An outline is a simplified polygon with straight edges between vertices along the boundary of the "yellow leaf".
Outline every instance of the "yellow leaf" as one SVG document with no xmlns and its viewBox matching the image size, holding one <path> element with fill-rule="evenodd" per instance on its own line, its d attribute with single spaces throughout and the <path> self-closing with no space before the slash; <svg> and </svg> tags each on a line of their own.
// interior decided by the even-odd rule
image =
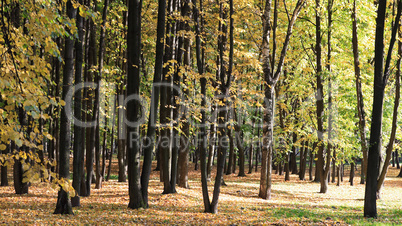
<svg viewBox="0 0 402 226">
<path fill-rule="evenodd" d="M 6 145 L 2 144 L 0 144 L 0 151 L 5 150 L 7 148 Z"/>
</svg>

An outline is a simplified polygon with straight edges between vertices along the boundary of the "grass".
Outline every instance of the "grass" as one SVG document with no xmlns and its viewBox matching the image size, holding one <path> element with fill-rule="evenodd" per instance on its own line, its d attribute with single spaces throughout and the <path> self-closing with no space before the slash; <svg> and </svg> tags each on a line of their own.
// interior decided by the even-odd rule
<svg viewBox="0 0 402 226">
<path fill-rule="evenodd" d="M 81 198 L 81 207 L 74 208 L 75 216 L 67 216 L 53 215 L 58 192 L 45 183 L 33 184 L 30 188 L 30 193 L 26 195 L 15 195 L 12 185 L 7 187 L 0 187 L 0 225 L 7 224 L 106 224 L 119 224 L 158 225 L 162 224 L 177 225 L 264 225 L 268 224 L 287 225 L 397 225 L 402 223 L 402 178 L 395 178 L 399 171 L 391 167 L 383 190 L 382 199 L 378 201 L 378 219 L 363 219 L 364 190 L 365 186 L 359 184 L 360 179 L 357 174 L 354 187 L 350 186 L 347 178 L 339 187 L 331 183 L 326 194 L 319 194 L 319 184 L 307 181 L 299 181 L 297 175 L 291 175 L 291 181 L 285 182 L 283 176 L 273 175 L 272 200 L 263 200 L 258 197 L 259 181 L 260 173 L 248 174 L 246 178 L 233 175 L 225 176 L 225 181 L 228 186 L 222 187 L 219 202 L 219 214 L 204 214 L 199 171 L 190 171 L 189 178 L 190 189 L 177 188 L 177 194 L 162 195 L 163 184 L 159 182 L 159 172 L 152 172 L 149 193 L 149 209 L 133 210 L 126 208 L 129 200 L 127 183 L 117 183 L 117 167 L 115 162 L 112 171 L 111 180 L 103 183 L 103 188 L 96 190 L 92 187 L 92 197 Z M 213 181 L 209 183 L 211 199 Z"/>
</svg>

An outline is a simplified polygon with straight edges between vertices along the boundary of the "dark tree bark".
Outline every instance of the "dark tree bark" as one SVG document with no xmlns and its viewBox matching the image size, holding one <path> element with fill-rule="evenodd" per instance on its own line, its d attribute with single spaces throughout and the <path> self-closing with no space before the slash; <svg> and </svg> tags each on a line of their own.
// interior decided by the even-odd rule
<svg viewBox="0 0 402 226">
<path fill-rule="evenodd" d="M 395 77 L 395 92 L 394 105 L 391 132 L 389 142 L 386 149 L 386 157 L 382 168 L 380 172 L 377 184 L 377 198 L 379 199 L 381 195 L 381 191 L 388 169 L 391 156 L 393 150 L 396 137 L 396 133 L 398 121 L 398 113 L 400 97 L 400 88 L 401 66 L 401 59 L 399 56 L 399 58 L 396 65 L 397 69 Z M 402 54 L 402 42 L 398 40 L 398 55 L 401 56 Z M 398 29 L 400 33 L 400 26 L 398 26 Z M 395 23 L 399 24 L 399 20 Z"/>
<path fill-rule="evenodd" d="M 328 184 L 327 177 L 328 177 L 331 155 L 330 151 L 324 152 L 324 130 L 323 125 L 324 107 L 323 80 L 322 55 L 322 48 L 321 44 L 322 40 L 321 23 L 321 17 L 320 13 L 316 10 L 316 44 L 315 48 L 316 58 L 316 105 L 317 125 L 317 129 L 318 145 L 316 171 L 318 173 L 320 180 L 320 193 L 326 193 L 328 188 Z M 321 8 L 320 0 L 316 0 L 316 8 Z M 326 154 L 326 159 L 324 158 Z"/>
<path fill-rule="evenodd" d="M 211 177 L 211 173 L 214 159 L 216 144 L 216 124 L 215 126 L 216 120 L 216 106 L 214 103 L 211 107 L 211 116 L 210 120 L 211 126 L 210 124 L 209 143 L 208 151 L 209 150 L 208 154 L 207 173 L 207 177 L 209 181 Z"/>
<path fill-rule="evenodd" d="M 312 181 L 313 181 L 313 172 L 312 174 L 313 170 L 314 158 L 315 154 L 314 156 L 313 151 L 315 150 L 316 146 L 316 142 L 314 142 L 313 145 L 312 149 L 310 149 L 310 153 L 309 166 L 309 180 Z"/>
<path fill-rule="evenodd" d="M 106 23 L 106 19 L 109 2 L 109 0 L 104 0 L 104 7 L 102 13 L 102 22 L 100 31 L 99 52 L 99 58 L 98 71 L 96 77 L 97 83 L 98 85 L 96 89 L 95 99 L 94 112 L 94 117 L 96 117 L 98 123 L 97 124 L 95 132 L 95 141 L 96 173 L 96 182 L 95 189 L 99 189 L 102 187 L 102 183 L 103 179 L 102 172 L 100 164 L 101 159 L 100 158 L 101 153 L 100 136 L 101 135 L 99 121 L 100 123 L 100 91 L 102 79 L 102 73 L 104 61 L 104 48 Z"/>
<path fill-rule="evenodd" d="M 180 138 L 180 144 L 178 166 L 179 173 L 178 182 L 178 186 L 185 188 L 189 188 L 188 179 L 188 165 L 190 146 L 189 144 L 190 126 L 188 119 L 188 109 L 186 105 L 181 105 L 182 119 L 181 117 L 182 125 L 182 131 L 183 133 Z M 183 60 L 183 65 L 186 69 L 191 65 L 191 55 L 190 51 L 191 45 L 191 40 L 186 34 L 184 37 L 180 37 L 183 39 L 183 47 L 184 51 Z M 190 6 L 191 0 L 183 0 L 181 8 L 181 15 L 184 17 L 191 17 L 191 10 Z M 191 27 L 188 22 L 181 22 L 182 28 L 186 33 L 190 32 Z M 190 93 L 188 89 L 184 89 L 183 94 L 184 102 L 188 101 Z M 186 73 L 183 73 L 182 83 L 185 84 L 189 82 Z"/>
<path fill-rule="evenodd" d="M 176 23 L 173 15 L 174 11 L 175 5 L 173 0 L 169 0 L 167 6 L 167 15 L 168 21 L 166 27 L 166 42 L 164 55 L 163 59 L 164 65 L 166 65 L 163 69 L 162 83 L 160 99 L 160 123 L 162 127 L 160 131 L 161 142 L 159 144 L 159 149 L 161 152 L 161 178 L 164 184 L 163 194 L 175 193 L 172 186 L 172 146 L 173 142 L 172 131 L 170 127 L 172 122 L 171 120 L 172 118 L 172 76 L 168 71 L 175 67 L 173 61 L 175 58 L 174 54 L 175 52 L 174 45 L 175 47 L 175 27 Z"/>
<path fill-rule="evenodd" d="M 308 142 L 303 140 L 302 147 L 303 152 L 301 152 L 300 157 L 300 166 L 299 179 L 301 180 L 305 180 L 305 176 L 307 164 L 308 148 Z"/>
<path fill-rule="evenodd" d="M 359 123 L 359 132 L 361 145 L 361 149 L 363 153 L 362 165 L 361 170 L 361 179 L 360 184 L 364 184 L 365 180 L 365 177 L 367 169 L 367 154 L 368 149 L 366 141 L 366 133 L 365 131 L 366 127 L 365 114 L 363 97 L 361 85 L 360 72 L 360 63 L 359 59 L 358 40 L 357 32 L 356 9 L 356 1 L 354 0 L 353 4 L 352 17 L 352 40 L 354 59 L 355 79 L 357 99 L 357 104 Z"/>
<path fill-rule="evenodd" d="M 71 122 L 64 108 L 61 112 L 60 124 L 59 163 L 59 176 L 68 182 L 70 175 L 69 169 L 70 163 L 69 163 L 71 139 Z M 63 72 L 63 81 L 62 98 L 66 103 L 70 103 L 71 100 L 66 100 L 67 93 L 69 92 L 73 82 L 74 68 L 74 40 L 67 37 L 65 41 L 65 52 L 64 50 L 65 58 L 65 64 Z M 64 191 L 61 187 L 58 193 L 58 197 L 56 206 L 54 214 L 73 214 L 71 202 L 68 191 Z M 72 5 L 70 0 L 67 3 L 67 14 L 70 19 L 75 19 L 76 15 L 76 10 Z"/>
<path fill-rule="evenodd" d="M 83 170 L 82 166 L 84 162 L 83 161 L 82 155 L 84 151 L 85 140 L 84 139 L 84 128 L 77 124 L 79 123 L 74 123 L 74 133 L 73 156 L 73 181 L 72 185 L 76 192 L 76 196 L 71 198 L 71 202 L 73 207 L 80 206 L 81 186 L 81 182 Z M 78 40 L 75 41 L 75 80 L 75 85 L 81 84 L 82 80 L 83 60 L 83 56 L 84 24 L 84 20 L 79 13 L 76 16 L 76 24 L 78 31 Z M 81 121 L 85 116 L 82 112 L 82 89 L 77 89 L 79 90 L 75 90 L 74 111 L 75 117 Z M 84 1 L 80 0 L 80 5 Z"/>
<path fill-rule="evenodd" d="M 355 171 L 355 164 L 353 161 L 350 165 L 351 167 L 350 172 L 350 176 L 349 181 L 351 186 L 355 185 L 354 184 L 353 179 L 354 181 Z"/>
<path fill-rule="evenodd" d="M 284 162 L 285 160 L 285 166 L 284 164 L 285 172 L 285 181 L 289 181 L 290 179 L 290 157 L 291 153 L 286 153 L 285 156 L 286 156 Z"/>
<path fill-rule="evenodd" d="M 91 187 L 92 181 L 94 174 L 93 166 L 95 150 L 96 142 L 96 131 L 98 126 L 97 125 L 87 129 L 86 134 L 87 143 L 86 152 L 86 168 L 87 172 L 86 185 L 87 191 L 85 196 L 90 196 L 91 192 Z M 89 22 L 89 28 L 90 30 L 89 35 L 88 64 L 87 70 L 88 76 L 88 81 L 93 81 L 93 72 L 90 72 L 90 70 L 96 63 L 96 55 L 97 57 L 96 48 L 96 27 L 94 21 L 91 19 Z M 93 109 L 92 117 L 89 113 L 87 116 L 88 121 L 94 121 L 98 119 L 96 114 L 98 110 L 96 106 L 96 102 L 97 88 L 95 91 L 95 100 L 93 104 L 92 97 L 88 92 L 89 101 L 88 99 L 87 110 Z M 97 9 L 97 0 L 94 0 L 94 4 L 93 9 L 95 12 Z M 90 1 L 87 2 L 90 4 Z"/>
<path fill-rule="evenodd" d="M 202 101 L 201 104 L 201 119 L 200 138 L 205 137 L 206 133 L 205 122 L 206 124 L 206 115 L 205 111 L 206 103 L 206 79 L 204 75 L 204 62 L 203 53 L 201 49 L 203 45 L 201 37 L 201 31 L 203 18 L 202 17 L 203 8 L 202 6 L 203 0 L 199 0 L 199 8 L 197 8 L 197 2 L 194 2 L 193 9 L 193 13 L 195 25 L 196 41 L 196 56 L 198 72 L 201 76 L 200 80 L 201 86 Z M 204 208 L 207 213 L 211 212 L 211 205 L 208 192 L 207 176 L 206 147 L 206 139 L 200 139 L 198 145 L 200 149 L 201 181 Z"/>
<path fill-rule="evenodd" d="M 332 11 L 333 1 L 335 0 L 328 0 L 327 8 L 328 14 L 327 27 L 328 25 L 327 34 L 327 61 L 326 66 L 328 74 L 329 72 L 328 81 L 328 125 L 327 129 L 328 133 L 327 150 L 326 149 L 327 159 L 326 161 L 327 167 L 324 172 L 328 171 L 329 172 L 325 175 L 325 179 L 327 179 L 327 185 L 330 181 L 331 158 L 331 152 L 333 148 L 332 145 L 332 132 L 333 134 L 332 127 L 333 120 L 332 118 L 333 114 L 332 109 L 332 70 L 331 66 L 332 48 L 331 44 L 332 32 Z M 333 150 L 334 154 L 335 154 L 335 149 Z"/>
<path fill-rule="evenodd" d="M 371 124 L 370 141 L 368 157 L 367 177 L 365 193 L 364 212 L 364 217 L 377 218 L 377 207 L 376 203 L 378 182 L 377 179 L 379 175 L 379 158 L 382 142 L 381 136 L 382 130 L 383 103 L 384 99 L 384 92 L 390 73 L 390 64 L 393 47 L 396 40 L 396 34 L 398 29 L 402 6 L 402 1 L 398 1 L 398 9 L 393 28 L 385 65 L 384 67 L 384 30 L 386 14 L 387 2 L 388 1 L 385 0 L 379 1 L 377 13 L 376 26 L 375 51 L 374 73 L 374 92 L 372 116 Z"/>
<path fill-rule="evenodd" d="M 400 169 L 399 158 L 399 154 L 398 150 L 395 151 L 395 155 L 396 161 L 397 169 Z"/>
<path fill-rule="evenodd" d="M 157 115 L 160 93 L 160 88 L 159 84 L 161 80 L 162 71 L 163 67 L 164 43 L 165 30 L 165 16 L 166 0 L 159 0 L 158 5 L 157 37 L 156 52 L 154 72 L 154 76 L 152 89 L 151 102 L 151 109 L 149 113 L 149 117 L 147 134 L 147 138 L 148 142 L 146 147 L 144 150 L 144 158 L 142 171 L 141 178 L 141 186 L 142 198 L 144 203 L 144 207 L 148 207 L 148 192 L 149 180 L 151 172 L 152 162 L 152 156 L 153 150 L 155 146 L 155 141 L 156 127 Z"/>
<path fill-rule="evenodd" d="M 2 165 L 1 168 L 1 173 L 0 186 L 8 186 L 8 167 Z M 1 154 L 6 155 L 8 154 L 10 147 L 10 145 L 8 144 L 5 150 L 2 151 Z M 0 164 L 4 164 L 6 162 L 0 161 Z"/>
<path fill-rule="evenodd" d="M 295 145 L 297 141 L 297 134 L 295 133 L 293 133 L 292 138 L 293 138 L 292 142 L 292 146 L 291 157 L 290 155 L 291 159 L 291 166 L 290 164 L 291 168 L 292 174 L 298 174 L 297 162 L 296 153 L 296 145 Z M 298 122 L 294 123 L 297 124 L 297 123 Z"/>
<path fill-rule="evenodd" d="M 130 200 L 128 206 L 131 209 L 135 209 L 146 206 L 143 199 L 140 180 L 140 149 L 139 142 L 140 110 L 141 106 L 137 99 L 134 99 L 126 103 L 127 113 L 127 140 L 128 138 L 127 147 L 128 177 L 129 185 L 129 194 Z M 127 45 L 127 64 L 128 68 L 127 73 L 127 97 L 138 97 L 140 85 L 141 34 L 141 22 L 142 0 L 128 0 L 128 22 Z"/>
<path fill-rule="evenodd" d="M 333 152 L 332 165 L 332 181 L 330 182 L 335 183 L 336 179 L 335 181 L 336 173 L 336 150 L 337 149 L 333 148 Z"/>
</svg>

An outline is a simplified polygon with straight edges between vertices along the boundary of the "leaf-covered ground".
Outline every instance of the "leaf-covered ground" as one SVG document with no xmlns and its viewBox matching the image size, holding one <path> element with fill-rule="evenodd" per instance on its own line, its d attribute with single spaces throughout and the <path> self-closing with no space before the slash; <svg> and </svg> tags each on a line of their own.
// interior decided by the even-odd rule
<svg viewBox="0 0 402 226">
<path fill-rule="evenodd" d="M 297 176 L 292 174 L 290 182 L 283 182 L 283 176 L 274 175 L 272 200 L 263 200 L 258 198 L 259 180 L 260 173 L 249 174 L 245 177 L 225 176 L 226 186 L 221 189 L 218 214 L 208 214 L 204 213 L 200 184 L 199 171 L 191 171 L 189 176 L 191 189 L 177 188 L 177 194 L 162 195 L 163 185 L 159 181 L 159 172 L 152 172 L 150 186 L 150 209 L 131 210 L 127 208 L 128 200 L 128 183 L 118 183 L 115 179 L 103 183 L 103 188 L 99 190 L 92 189 L 92 196 L 81 199 L 81 207 L 74 208 L 74 216 L 53 215 L 58 192 L 45 183 L 31 185 L 28 195 L 16 195 L 12 185 L 7 187 L 0 187 L 0 225 L 7 224 L 70 224 L 102 224 L 157 225 L 161 224 L 178 225 L 278 225 L 334 225 L 357 224 L 365 225 L 372 224 L 402 224 L 402 178 L 396 178 L 398 170 L 390 168 L 382 195 L 382 199 L 378 201 L 379 219 L 363 219 L 364 186 L 359 184 L 360 178 L 355 178 L 355 186 L 351 187 L 346 177 L 339 188 L 334 184 L 329 184 L 328 194 L 318 194 L 320 184 L 306 181 L 299 181 Z"/>
</svg>

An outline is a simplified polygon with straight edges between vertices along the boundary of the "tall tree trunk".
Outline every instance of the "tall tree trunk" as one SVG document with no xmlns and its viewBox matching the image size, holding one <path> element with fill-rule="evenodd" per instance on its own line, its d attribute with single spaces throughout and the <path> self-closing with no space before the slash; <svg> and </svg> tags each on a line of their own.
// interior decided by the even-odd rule
<svg viewBox="0 0 402 226">
<path fill-rule="evenodd" d="M 180 143 L 178 164 L 178 186 L 185 188 L 189 188 L 188 179 L 188 165 L 190 145 L 189 144 L 190 126 L 189 122 L 187 118 L 188 112 L 188 108 L 185 104 L 181 106 L 182 118 L 181 117 L 182 125 L 182 134 L 180 137 Z M 183 60 L 183 67 L 187 70 L 191 63 L 191 55 L 190 50 L 191 46 L 191 42 L 188 36 L 180 37 L 183 41 L 183 47 L 184 51 Z M 191 17 L 191 10 L 190 6 L 191 0 L 183 0 L 181 8 L 181 15 L 185 17 Z M 182 30 L 186 32 L 190 32 L 190 27 L 188 22 L 181 22 Z M 188 101 L 190 93 L 188 89 L 183 89 L 183 98 L 185 103 Z M 189 83 L 186 73 L 183 73 L 182 83 L 185 84 Z"/>
<path fill-rule="evenodd" d="M 368 149 L 366 141 L 366 133 L 365 131 L 366 127 L 365 114 L 363 97 L 361 85 L 360 72 L 360 63 L 359 59 L 358 40 L 357 30 L 356 11 L 356 0 L 354 0 L 353 4 L 352 17 L 352 40 L 354 59 L 355 79 L 357 99 L 357 104 L 359 123 L 359 129 L 361 148 L 363 155 L 361 171 L 361 179 L 360 184 L 364 184 L 365 180 L 365 177 L 367 169 L 367 151 Z"/>
<path fill-rule="evenodd" d="M 160 88 L 159 84 L 161 80 L 162 71 L 163 65 L 164 45 L 165 29 L 165 16 L 166 0 L 158 0 L 158 11 L 157 32 L 157 36 L 156 53 L 155 60 L 154 75 L 151 98 L 151 108 L 149 113 L 149 117 L 147 135 L 148 144 L 144 151 L 144 158 L 142 171 L 141 178 L 141 182 L 142 196 L 145 207 L 149 207 L 148 200 L 148 189 L 150 176 L 151 172 L 152 162 L 152 155 L 155 144 L 156 125 L 157 117 L 157 113 L 159 102 L 160 92 Z"/>
<path fill-rule="evenodd" d="M 87 173 L 86 184 L 87 192 L 84 196 L 90 196 L 91 192 L 91 188 L 92 180 L 94 173 L 93 166 L 95 150 L 96 142 L 96 130 L 98 126 L 96 125 L 91 128 L 87 128 L 87 134 L 86 139 L 87 139 L 86 162 L 86 167 Z M 93 72 L 88 71 L 96 64 L 96 26 L 92 18 L 89 23 L 90 29 L 88 56 L 88 68 L 87 66 L 88 74 L 88 80 L 92 82 L 93 76 Z M 93 115 L 87 114 L 88 121 L 95 121 L 97 118 L 96 113 L 97 109 L 96 104 L 96 96 L 97 90 L 95 90 L 95 103 L 92 103 L 92 96 L 88 93 L 90 97 L 87 106 L 88 110 L 93 109 Z M 96 0 L 94 0 L 93 10 L 96 11 L 97 9 L 96 5 L 97 5 Z"/>
<path fill-rule="evenodd" d="M 206 115 L 205 111 L 206 103 L 206 85 L 207 81 L 204 75 L 204 60 L 202 48 L 203 44 L 201 37 L 201 30 L 203 23 L 203 16 L 202 18 L 203 7 L 202 6 L 203 0 L 199 0 L 199 8 L 197 8 L 197 2 L 194 2 L 193 9 L 193 13 L 195 25 L 196 41 L 196 56 L 198 72 L 200 76 L 200 81 L 202 98 L 201 107 L 201 126 L 200 131 L 201 135 L 200 138 L 205 137 L 206 131 L 205 125 L 206 121 Z M 206 139 L 200 139 L 198 145 L 200 149 L 200 154 L 201 176 L 201 182 L 203 199 L 204 207 L 204 212 L 211 212 L 211 205 L 208 192 L 207 176 L 206 147 Z"/>
<path fill-rule="evenodd" d="M 277 65 L 275 73 L 272 68 L 274 68 L 275 58 L 270 56 L 270 42 L 271 22 L 270 24 L 271 16 L 271 4 L 272 0 L 266 0 L 265 5 L 264 12 L 262 17 L 263 33 L 262 51 L 263 71 L 264 80 L 266 84 L 265 88 L 264 115 L 262 158 L 261 173 L 259 196 L 264 199 L 271 199 L 271 182 L 272 160 L 272 148 L 273 132 L 274 116 L 275 96 L 274 89 L 282 70 L 294 24 L 297 18 L 299 13 L 305 2 L 304 0 L 298 0 L 288 25 L 285 39 Z M 278 3 L 274 5 L 277 7 Z"/>
<path fill-rule="evenodd" d="M 73 207 L 80 206 L 81 185 L 81 181 L 83 172 L 83 168 L 81 167 L 83 164 L 82 154 L 84 151 L 85 140 L 84 139 L 84 128 L 78 125 L 78 122 L 75 122 L 74 125 L 73 164 L 73 187 L 76 192 L 76 196 L 71 198 L 71 202 Z M 84 24 L 83 25 L 84 20 L 79 13 L 76 16 L 76 24 L 78 31 L 78 40 L 75 41 L 75 52 L 76 56 L 75 67 L 75 86 L 82 84 L 83 56 Z M 74 113 L 78 120 L 82 120 L 85 116 L 82 112 L 82 92 L 80 88 L 75 90 Z M 80 0 L 79 4 L 83 4 L 83 0 Z"/>
<path fill-rule="evenodd" d="M 61 110 L 60 129 L 60 135 L 59 172 L 59 176 L 68 182 L 70 175 L 69 168 L 71 137 L 71 122 L 65 110 Z M 62 99 L 67 103 L 72 103 L 66 99 L 68 91 L 69 92 L 73 82 L 74 66 L 74 40 L 67 37 L 65 41 L 65 64 L 63 72 L 63 80 Z M 54 214 L 73 214 L 71 202 L 68 191 L 65 191 L 62 187 L 58 193 L 57 203 Z M 67 14 L 70 19 L 75 19 L 76 15 L 76 10 L 72 5 L 71 1 L 67 1 Z"/>
<path fill-rule="evenodd" d="M 381 169 L 377 184 L 377 198 L 379 199 L 381 195 L 381 189 L 383 186 L 384 181 L 387 173 L 391 156 L 393 150 L 396 137 L 396 133 L 398 121 L 398 112 L 400 97 L 400 88 L 401 66 L 401 59 L 400 56 L 397 62 L 397 68 L 395 80 L 395 92 L 394 105 L 392 123 L 391 133 L 389 142 L 386 149 L 386 156 L 382 169 Z M 402 54 L 402 42 L 398 40 L 398 55 L 401 56 Z M 399 25 L 399 20 L 395 22 Z M 400 31 L 400 26 L 398 28 Z"/>
<path fill-rule="evenodd" d="M 98 121 L 95 132 L 95 144 L 96 166 L 96 182 L 95 189 L 100 189 L 102 186 L 102 182 L 103 178 L 100 163 L 100 156 L 101 152 L 100 143 L 100 124 L 99 126 L 100 120 L 100 92 L 102 80 L 102 74 L 104 59 L 104 48 L 106 23 L 106 19 L 109 2 L 109 0 L 104 0 L 104 6 L 102 14 L 102 23 L 100 31 L 99 54 L 99 60 L 97 78 L 97 83 L 98 85 L 96 89 L 95 100 L 94 111 L 94 115 Z"/>
<path fill-rule="evenodd" d="M 377 207 L 376 203 L 378 182 L 377 180 L 379 173 L 379 160 L 382 141 L 381 137 L 382 131 L 382 122 L 383 110 L 384 92 L 390 73 L 390 65 L 393 46 L 396 40 L 396 34 L 398 29 L 402 6 L 402 1 L 398 1 L 398 9 L 394 24 L 392 29 L 392 33 L 385 65 L 384 64 L 384 30 L 386 14 L 387 2 L 386 0 L 382 1 L 379 1 L 377 13 L 376 26 L 375 51 L 374 73 L 374 92 L 372 116 L 371 125 L 370 140 L 368 158 L 367 177 L 365 193 L 364 212 L 364 217 L 377 218 Z"/>
<path fill-rule="evenodd" d="M 127 149 L 128 177 L 129 185 L 129 196 L 130 200 L 128 206 L 131 209 L 135 209 L 146 206 L 143 199 L 140 180 L 140 157 L 141 153 L 139 149 L 140 133 L 139 135 L 140 120 L 139 116 L 141 107 L 139 101 L 130 101 L 126 102 L 127 114 Z M 141 22 L 142 0 L 128 0 L 128 22 L 127 45 L 127 64 L 128 68 L 127 73 L 127 97 L 135 100 L 140 94 L 140 80 L 141 37 Z"/>
</svg>

